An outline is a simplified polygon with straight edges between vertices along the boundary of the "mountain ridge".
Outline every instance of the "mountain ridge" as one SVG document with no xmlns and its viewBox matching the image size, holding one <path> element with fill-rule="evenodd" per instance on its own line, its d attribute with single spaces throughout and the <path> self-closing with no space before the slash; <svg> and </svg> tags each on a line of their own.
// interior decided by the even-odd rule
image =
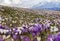
<svg viewBox="0 0 60 41">
<path fill-rule="evenodd" d="M 54 10 L 60 10 L 60 2 L 45 2 L 41 5 L 40 6 L 41 3 L 34 6 L 31 8 L 42 9 L 46 9 L 51 10 L 49 9 Z"/>
</svg>

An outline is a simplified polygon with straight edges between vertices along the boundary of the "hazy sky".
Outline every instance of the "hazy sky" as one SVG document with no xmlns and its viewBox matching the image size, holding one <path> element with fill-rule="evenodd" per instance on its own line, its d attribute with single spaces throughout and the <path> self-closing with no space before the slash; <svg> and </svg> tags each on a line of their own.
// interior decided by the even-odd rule
<svg viewBox="0 0 60 41">
<path fill-rule="evenodd" d="M 32 7 L 32 6 L 40 3 L 41 2 L 60 2 L 60 0 L 0 0 L 0 5 L 6 5 L 11 6 L 15 6 L 27 8 Z"/>
</svg>

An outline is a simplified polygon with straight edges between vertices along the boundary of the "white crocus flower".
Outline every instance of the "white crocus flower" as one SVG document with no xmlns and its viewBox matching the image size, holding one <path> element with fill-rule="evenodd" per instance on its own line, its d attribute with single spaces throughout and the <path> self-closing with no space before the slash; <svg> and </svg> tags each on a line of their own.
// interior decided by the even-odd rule
<svg viewBox="0 0 60 41">
<path fill-rule="evenodd" d="M 19 28 L 19 30 L 24 28 L 22 27 L 17 27 L 18 30 Z"/>
<path fill-rule="evenodd" d="M 17 32 L 19 32 L 20 35 L 22 33 L 22 31 L 18 29 Z"/>
<path fill-rule="evenodd" d="M 4 34 L 8 33 L 7 32 L 7 30 L 3 30 Z"/>
<path fill-rule="evenodd" d="M 51 32 L 55 32 L 59 30 L 58 29 L 56 26 L 51 26 L 50 30 Z"/>
<path fill-rule="evenodd" d="M 17 32 L 19 32 L 20 35 L 22 31 L 20 30 L 24 28 L 20 27 L 18 27 Z"/>
<path fill-rule="evenodd" d="M 34 25 L 36 23 L 29 23 L 29 25 Z"/>
<path fill-rule="evenodd" d="M 23 24 L 22 27 L 24 27 L 28 28 L 28 25 L 27 24 Z"/>
<path fill-rule="evenodd" d="M 41 41 L 41 37 L 37 37 L 37 40 L 40 41 Z"/>
<path fill-rule="evenodd" d="M 10 31 L 8 30 L 0 29 L 0 33 L 3 34 L 3 33 L 5 34 Z"/>
<path fill-rule="evenodd" d="M 10 38 L 10 35 L 6 36 L 7 35 L 3 35 L 3 40 L 6 39 Z"/>
<path fill-rule="evenodd" d="M 0 29 L 0 33 L 3 34 L 4 33 L 3 29 Z"/>
</svg>

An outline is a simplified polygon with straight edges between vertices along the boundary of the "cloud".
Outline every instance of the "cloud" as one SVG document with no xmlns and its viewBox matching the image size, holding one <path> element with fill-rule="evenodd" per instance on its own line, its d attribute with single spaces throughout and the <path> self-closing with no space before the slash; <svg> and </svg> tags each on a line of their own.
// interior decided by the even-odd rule
<svg viewBox="0 0 60 41">
<path fill-rule="evenodd" d="M 40 0 L 3 0 L 2 4 L 1 2 L 0 4 L 3 5 L 9 5 L 12 6 L 10 5 L 15 6 L 26 8 L 32 7 L 34 5 L 40 3 Z"/>
<path fill-rule="evenodd" d="M 4 0 L 5 1 L 3 3 L 7 4 L 11 4 L 10 0 Z"/>
<path fill-rule="evenodd" d="M 26 8 L 28 7 L 32 7 L 32 6 L 40 3 L 40 0 L 28 0 L 30 1 L 25 0 L 27 1 L 22 1 L 23 3 L 22 2 L 23 5 L 22 6 Z"/>
<path fill-rule="evenodd" d="M 5 5 L 12 6 L 25 8 L 29 8 L 33 6 L 42 2 L 42 3 L 45 2 L 60 2 L 60 0 L 0 0 L 0 5 Z"/>
<path fill-rule="evenodd" d="M 21 4 L 23 3 L 19 0 L 12 0 L 13 2 L 13 3 L 17 4 Z"/>
</svg>

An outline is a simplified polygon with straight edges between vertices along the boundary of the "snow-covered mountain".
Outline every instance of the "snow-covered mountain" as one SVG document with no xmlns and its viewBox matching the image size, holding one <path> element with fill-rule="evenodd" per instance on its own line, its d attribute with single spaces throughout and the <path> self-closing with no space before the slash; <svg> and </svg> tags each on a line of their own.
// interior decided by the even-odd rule
<svg viewBox="0 0 60 41">
<path fill-rule="evenodd" d="M 43 2 L 43 3 L 42 2 L 38 4 L 33 6 L 32 8 L 37 8 L 37 9 L 51 9 L 51 10 L 60 10 L 60 2 Z M 41 5 L 42 4 L 42 5 Z"/>
</svg>

